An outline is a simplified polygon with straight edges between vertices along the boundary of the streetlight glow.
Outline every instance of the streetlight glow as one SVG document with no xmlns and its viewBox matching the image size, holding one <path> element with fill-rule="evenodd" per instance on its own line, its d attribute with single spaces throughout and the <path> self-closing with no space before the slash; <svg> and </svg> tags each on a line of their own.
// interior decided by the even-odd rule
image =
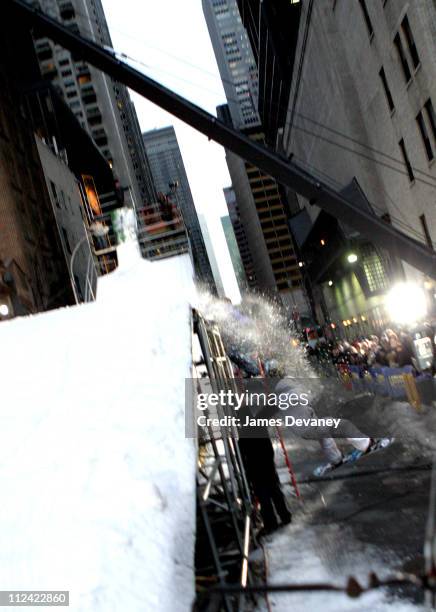
<svg viewBox="0 0 436 612">
<path fill-rule="evenodd" d="M 356 254 L 354 253 L 350 253 L 349 255 L 348 253 L 347 259 L 348 263 L 352 263 L 351 264 L 356 262 L 358 258 Z"/>
<path fill-rule="evenodd" d="M 331 286 L 333 285 L 333 281 L 331 280 L 328 281 L 328 286 L 332 287 Z"/>
<path fill-rule="evenodd" d="M 427 309 L 426 299 L 425 294 L 421 287 L 413 283 L 403 282 L 394 286 L 386 296 L 385 301 L 387 309 L 392 319 L 398 323 L 409 324 L 420 320 L 425 316 Z"/>
</svg>

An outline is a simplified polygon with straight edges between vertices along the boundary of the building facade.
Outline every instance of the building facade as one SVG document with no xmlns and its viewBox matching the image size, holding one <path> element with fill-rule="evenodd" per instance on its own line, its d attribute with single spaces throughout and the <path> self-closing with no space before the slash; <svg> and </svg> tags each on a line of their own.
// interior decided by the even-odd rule
<svg viewBox="0 0 436 612">
<path fill-rule="evenodd" d="M 436 60 L 436 7 L 433 0 L 422 0 L 418 2 L 361 0 L 357 2 L 333 0 L 327 2 L 302 2 L 300 26 L 296 57 L 303 57 L 301 75 L 294 72 L 282 147 L 298 165 L 318 176 L 339 191 L 350 193 L 350 188 L 357 185 L 367 209 L 415 239 L 433 248 L 436 235 L 436 209 L 434 195 L 436 180 Z M 402 278 L 401 268 L 392 273 L 385 253 L 370 246 L 370 236 L 357 236 L 342 226 L 340 231 L 345 240 L 345 249 L 358 249 L 354 270 L 350 270 L 344 251 L 339 252 L 330 269 L 317 278 L 335 322 L 344 321 L 348 327 L 375 308 L 380 308 L 372 319 L 380 321 L 386 316 L 381 306 L 373 306 L 374 300 L 385 293 L 391 282 Z M 427 288 L 432 298 L 434 291 L 432 281 L 404 262 L 401 267 L 406 277 Z M 296 198 L 295 212 L 306 209 L 314 227 L 320 225 L 320 211 L 302 198 Z M 325 259 L 321 253 L 336 236 L 326 233 L 312 258 Z M 329 226 L 324 217 L 325 230 Z M 395 258 L 401 261 L 401 252 Z"/>
<path fill-rule="evenodd" d="M 0 46 L 3 60 L 0 65 L 0 299 L 0 319 L 47 310 L 74 303 L 74 293 L 43 171 L 34 136 L 34 125 L 26 104 L 26 93 L 33 83 L 41 78 L 30 35 L 18 24 L 4 20 L 0 26 Z"/>
<path fill-rule="evenodd" d="M 219 297 L 225 297 L 225 292 L 223 283 L 215 253 L 212 241 L 210 235 L 208 226 L 207 221 L 204 215 L 200 214 L 198 216 L 201 229 L 209 260 L 212 272 L 217 293 Z"/>
<path fill-rule="evenodd" d="M 54 84 L 58 92 L 65 100 L 82 126 L 90 134 L 111 168 L 124 196 L 125 203 L 133 205 L 138 209 L 157 200 L 135 110 L 126 87 L 85 62 L 75 57 L 69 52 L 47 38 L 37 38 L 34 43 L 43 76 Z M 100 45 L 113 48 L 101 0 L 35 0 L 34 4 L 50 16 L 59 21 L 73 32 L 81 35 Z"/>
<path fill-rule="evenodd" d="M 302 308 L 304 304 L 301 300 L 301 275 L 288 221 L 288 216 L 283 194 L 276 181 L 255 166 L 245 161 L 230 151 L 226 151 L 226 159 L 239 208 L 240 218 L 246 235 L 255 274 L 257 288 L 269 294 L 279 293 L 286 306 Z M 254 140 L 263 142 L 263 135 L 256 129 L 254 133 L 247 134 Z M 218 112 L 223 118 L 225 113 Z"/>
<path fill-rule="evenodd" d="M 254 56 L 258 75 L 258 110 L 265 134 L 266 141 L 269 146 L 274 148 L 280 145 L 280 138 L 283 134 L 285 124 L 294 67 L 295 51 L 298 36 L 301 8 L 302 3 L 298 0 L 292 0 L 284 2 L 273 0 L 237 0 L 242 22 L 246 29 Z"/>
<path fill-rule="evenodd" d="M 243 273 L 236 273 L 237 268 L 239 271 L 239 263 L 235 252 L 235 261 L 233 261 L 232 251 L 229 247 L 237 279 L 240 280 L 240 290 L 256 289 L 257 283 L 252 258 L 244 228 L 241 221 L 239 207 L 233 187 L 228 187 L 223 190 L 227 206 L 229 213 L 228 217 L 231 224 L 238 251 L 239 257 L 243 267 Z M 229 242 L 225 228 L 224 230 L 227 241 L 229 245 Z"/>
<path fill-rule="evenodd" d="M 274 295 L 279 294 L 285 306 L 291 309 L 304 307 L 300 272 L 288 221 L 285 194 L 276 181 L 251 164 L 247 163 L 230 151 L 226 151 L 226 158 L 239 208 L 241 222 L 244 228 L 252 259 L 258 290 Z M 217 108 L 218 118 L 258 142 L 265 143 L 265 135 L 258 112 L 259 84 L 256 63 L 247 33 L 243 25 L 236 0 L 203 0 L 203 9 L 228 103 Z M 243 121 L 247 101 L 254 103 L 250 121 Z M 241 74 L 244 80 L 244 95 L 237 97 Z M 226 43 L 230 34 L 237 42 L 229 47 Z"/>
<path fill-rule="evenodd" d="M 78 181 L 61 157 L 55 154 L 40 138 L 36 137 L 37 148 L 44 174 L 47 190 L 49 194 L 62 246 L 66 264 L 68 268 L 76 297 L 78 301 L 83 302 L 90 291 L 95 298 L 97 273 L 93 255 L 92 240 L 88 234 L 84 219 L 83 202 Z"/>
<path fill-rule="evenodd" d="M 220 218 L 231 260 L 233 269 L 237 282 L 239 290 L 242 296 L 247 291 L 248 285 L 242 260 L 230 217 L 227 215 Z"/>
<path fill-rule="evenodd" d="M 210 36 L 233 123 L 237 129 L 241 129 L 260 125 L 258 110 L 258 72 L 246 32 L 241 20 L 236 0 L 202 0 L 203 10 Z"/>
<path fill-rule="evenodd" d="M 156 190 L 165 196 L 170 193 L 170 197 L 174 200 L 182 214 L 191 244 L 194 267 L 198 280 L 206 284 L 215 292 L 213 276 L 197 213 L 195 207 L 181 153 L 174 128 L 170 126 L 164 128 L 152 130 L 144 133 L 143 138 Z"/>
</svg>

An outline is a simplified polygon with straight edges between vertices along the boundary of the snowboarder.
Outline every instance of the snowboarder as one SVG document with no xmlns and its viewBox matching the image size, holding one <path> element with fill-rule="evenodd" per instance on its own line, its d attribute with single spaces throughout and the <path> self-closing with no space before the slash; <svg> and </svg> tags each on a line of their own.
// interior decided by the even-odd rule
<svg viewBox="0 0 436 612">
<path fill-rule="evenodd" d="M 340 431 L 344 433 L 344 438 L 347 443 L 354 447 L 356 451 L 356 458 L 361 455 L 370 452 L 372 447 L 376 443 L 373 439 L 359 431 L 351 422 L 345 419 L 341 419 Z M 344 461 L 344 456 L 337 444 L 335 439 L 330 434 L 329 428 L 317 427 L 316 436 L 319 441 L 328 465 L 334 468 L 339 465 Z M 297 419 L 317 419 L 317 415 L 309 402 L 307 405 L 298 404 L 295 406 L 290 406 L 286 411 L 286 415 L 293 416 Z M 274 391 L 277 397 L 285 395 L 289 397 L 295 393 L 295 385 L 290 377 L 284 377 L 279 379 L 275 387 Z M 299 427 L 296 431 L 302 438 L 313 439 L 315 433 L 313 427 Z M 280 376 L 279 368 L 273 363 L 269 363 L 269 376 Z"/>
</svg>

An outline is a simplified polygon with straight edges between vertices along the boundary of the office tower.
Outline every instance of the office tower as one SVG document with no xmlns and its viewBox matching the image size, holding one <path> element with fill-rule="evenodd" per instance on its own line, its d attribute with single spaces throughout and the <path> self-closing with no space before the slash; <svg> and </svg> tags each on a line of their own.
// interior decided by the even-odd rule
<svg viewBox="0 0 436 612">
<path fill-rule="evenodd" d="M 251 255 L 244 228 L 241 222 L 238 204 L 236 199 L 236 195 L 232 187 L 228 187 L 223 190 L 229 214 L 228 217 L 222 217 L 221 219 L 235 273 L 241 292 L 247 290 L 247 288 L 256 288 L 256 278 Z"/>
<path fill-rule="evenodd" d="M 278 293 L 286 307 L 293 308 L 301 301 L 301 278 L 288 221 L 287 203 L 284 193 L 275 180 L 227 150 L 226 157 L 239 208 L 240 219 L 244 228 L 253 263 L 258 289 L 274 295 Z M 261 143 L 265 143 L 265 134 L 257 111 L 258 95 L 258 77 L 256 63 L 247 33 L 242 23 L 236 0 L 203 0 L 203 9 L 228 103 L 217 108 L 218 118 L 230 126 L 240 130 L 250 138 Z M 248 115 L 248 102 L 252 103 L 251 116 Z"/>
<path fill-rule="evenodd" d="M 238 8 L 235 0 L 202 0 L 204 13 L 230 112 L 233 125 L 238 129 L 261 125 L 258 113 L 258 72 L 246 31 L 242 23 Z"/>
<path fill-rule="evenodd" d="M 298 62 L 304 53 L 300 76 L 295 72 L 289 97 L 288 116 L 283 139 L 283 148 L 287 156 L 292 154 L 299 165 L 345 193 L 372 215 L 381 218 L 412 238 L 434 249 L 436 237 L 436 222 L 434 188 L 436 177 L 436 41 L 435 36 L 436 6 L 433 1 L 408 2 L 404 0 L 372 2 L 363 0 L 358 2 L 332 2 L 329 9 L 324 2 L 302 3 L 300 26 L 296 56 Z M 428 309 L 436 308 L 434 283 L 408 264 L 400 264 L 403 269 L 399 274 L 392 273 L 392 260 L 386 252 L 370 243 L 371 236 L 352 231 L 300 196 L 297 201 L 298 217 L 307 216 L 313 225 L 304 240 L 303 252 L 311 262 L 309 270 L 312 284 L 321 290 L 332 322 L 345 333 L 355 337 L 368 320 L 372 329 L 381 328 L 389 314 L 384 307 L 385 295 L 391 284 L 404 277 L 420 286 L 427 295 Z M 358 259 L 351 265 L 346 256 L 352 251 Z"/>
<path fill-rule="evenodd" d="M 204 215 L 198 214 L 199 221 L 211 268 L 217 292 L 219 297 L 225 297 L 225 292 L 224 287 L 217 260 L 212 242 L 209 231 L 207 221 Z"/>
<path fill-rule="evenodd" d="M 89 133 L 112 169 L 126 203 L 133 204 L 138 209 L 155 201 L 156 197 L 136 115 L 135 109 L 125 86 L 115 81 L 89 64 L 78 59 L 72 54 L 47 38 L 35 39 L 35 46 L 43 75 L 54 84 L 82 125 Z M 113 47 L 101 0 L 37 0 L 33 3 L 50 16 L 62 23 L 74 32 L 88 38 L 102 46 Z"/>
<path fill-rule="evenodd" d="M 247 31 L 257 66 L 258 76 L 258 109 L 268 145 L 274 148 L 281 144 L 280 140 L 286 121 L 290 90 L 293 75 L 295 54 L 299 28 L 302 2 L 295 0 L 280 1 L 274 0 L 237 0 L 242 22 Z"/>
<path fill-rule="evenodd" d="M 181 153 L 174 128 L 169 126 L 164 128 L 148 131 L 143 134 L 143 139 L 155 186 L 157 191 L 165 195 L 170 191 L 170 185 L 177 184 L 171 195 L 175 200 L 182 214 L 190 240 L 194 262 L 194 266 L 198 279 L 208 285 L 214 290 L 214 280 L 197 213 L 195 207 L 190 188 Z"/>
</svg>

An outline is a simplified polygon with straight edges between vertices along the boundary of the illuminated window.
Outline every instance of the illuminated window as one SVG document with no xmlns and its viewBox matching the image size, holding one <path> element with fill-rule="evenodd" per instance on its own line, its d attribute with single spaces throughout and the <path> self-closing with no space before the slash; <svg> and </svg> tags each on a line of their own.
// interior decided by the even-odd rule
<svg viewBox="0 0 436 612">
<path fill-rule="evenodd" d="M 362 255 L 362 264 L 369 290 L 372 292 L 385 291 L 388 287 L 388 281 L 382 261 L 378 253 L 370 246 L 366 247 L 363 247 L 361 251 Z"/>
<path fill-rule="evenodd" d="M 86 74 L 83 74 L 78 77 L 78 83 L 81 85 L 88 83 L 91 81 L 91 77 L 90 73 Z"/>
</svg>

